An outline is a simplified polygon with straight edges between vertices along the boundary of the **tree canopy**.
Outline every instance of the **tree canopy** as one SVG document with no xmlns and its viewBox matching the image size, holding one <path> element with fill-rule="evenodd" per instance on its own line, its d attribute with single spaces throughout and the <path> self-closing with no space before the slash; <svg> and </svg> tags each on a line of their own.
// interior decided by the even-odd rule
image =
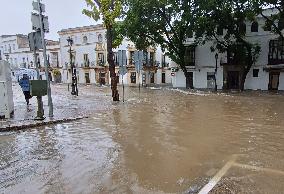
<svg viewBox="0 0 284 194">
<path fill-rule="evenodd" d="M 196 0 L 183 0 L 185 1 L 167 0 L 160 1 L 154 0 L 125 0 L 127 9 L 126 16 L 123 23 L 125 35 L 133 41 L 138 49 L 144 49 L 152 45 L 160 45 L 169 57 L 179 65 L 186 72 L 184 59 L 185 47 L 184 43 L 187 38 L 191 36 L 194 30 L 194 24 L 197 12 L 197 7 Z"/>
</svg>

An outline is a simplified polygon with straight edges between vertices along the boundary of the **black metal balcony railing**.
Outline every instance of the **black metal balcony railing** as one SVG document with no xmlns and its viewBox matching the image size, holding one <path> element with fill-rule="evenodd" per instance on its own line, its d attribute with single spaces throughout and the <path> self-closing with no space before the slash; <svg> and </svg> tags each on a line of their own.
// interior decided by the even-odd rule
<svg viewBox="0 0 284 194">
<path fill-rule="evenodd" d="M 269 57 L 268 60 L 268 65 L 275 65 L 284 64 L 284 59 L 280 59 Z"/>
<path fill-rule="evenodd" d="M 84 67 L 90 67 L 90 61 L 88 60 L 86 61 L 84 61 L 83 66 Z"/>
<path fill-rule="evenodd" d="M 195 66 L 195 62 L 185 62 L 185 66 Z"/>
</svg>

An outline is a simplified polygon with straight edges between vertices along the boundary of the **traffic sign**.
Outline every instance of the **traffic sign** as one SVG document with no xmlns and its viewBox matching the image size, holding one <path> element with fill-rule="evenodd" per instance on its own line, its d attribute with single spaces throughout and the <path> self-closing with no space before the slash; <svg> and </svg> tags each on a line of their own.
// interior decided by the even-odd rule
<svg viewBox="0 0 284 194">
<path fill-rule="evenodd" d="M 31 51 L 42 49 L 43 49 L 42 41 L 41 36 L 41 34 L 38 30 L 37 32 L 33 32 L 28 34 L 29 46 Z"/>
<path fill-rule="evenodd" d="M 126 50 L 119 50 L 118 53 L 118 60 L 119 66 L 126 66 L 127 64 Z"/>
<path fill-rule="evenodd" d="M 36 31 L 41 28 L 40 21 L 40 15 L 36 13 L 32 13 L 31 19 L 32 23 L 32 29 Z M 49 32 L 49 27 L 48 18 L 47 16 L 43 16 L 43 20 L 44 32 Z"/>
<path fill-rule="evenodd" d="M 119 70 L 120 75 L 124 76 L 127 72 L 126 66 L 121 66 L 120 65 Z"/>
<path fill-rule="evenodd" d="M 38 2 L 32 2 L 33 10 L 36 11 L 41 12 L 39 11 L 44 12 L 45 12 L 45 5 L 41 3 L 40 2 L 40 6 L 41 10 L 40 11 L 38 4 L 39 6 Z"/>
<path fill-rule="evenodd" d="M 143 55 L 143 51 L 134 51 L 134 60 L 135 68 L 138 72 L 139 71 L 141 70 L 143 66 L 143 62 L 144 58 Z"/>
</svg>

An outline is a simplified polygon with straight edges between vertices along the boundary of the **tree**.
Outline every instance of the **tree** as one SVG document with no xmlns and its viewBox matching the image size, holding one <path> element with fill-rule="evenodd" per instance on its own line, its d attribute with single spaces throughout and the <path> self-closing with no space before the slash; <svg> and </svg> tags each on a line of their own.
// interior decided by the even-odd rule
<svg viewBox="0 0 284 194">
<path fill-rule="evenodd" d="M 199 43 L 204 43 L 209 41 L 213 41 L 212 51 L 216 50 L 221 53 L 227 52 L 227 62 L 233 65 L 240 65 L 242 69 L 240 77 L 241 75 L 240 89 L 244 91 L 244 86 L 247 75 L 253 65 L 257 59 L 258 55 L 260 51 L 260 47 L 257 43 L 253 43 L 248 39 L 246 37 L 246 26 L 245 22 L 249 20 L 254 21 L 257 14 L 256 10 L 252 9 L 255 4 L 254 0 L 209 0 L 205 2 L 200 1 L 199 5 L 202 15 L 198 19 L 197 24 L 198 26 L 196 30 L 196 37 Z M 224 33 L 222 36 L 220 32 Z"/>
<path fill-rule="evenodd" d="M 184 43 L 189 36 L 191 36 L 194 30 L 194 23 L 197 13 L 196 0 L 185 0 L 181 1 L 171 0 L 165 0 L 161 1 L 153 0 L 125 0 L 125 4 L 127 8 L 123 24 L 124 28 L 124 35 L 134 42 L 138 50 L 143 50 L 152 45 L 160 45 L 162 48 L 171 59 L 178 64 L 183 71 L 186 78 L 189 79 L 189 74 L 186 67 L 185 56 L 186 47 Z M 186 87 L 189 87 L 188 83 Z"/>
<path fill-rule="evenodd" d="M 87 15 L 88 17 L 92 18 L 97 21 L 98 20 L 102 17 L 102 19 L 107 30 L 107 50 L 108 54 L 107 59 L 109 66 L 110 75 L 111 79 L 111 85 L 113 101 L 119 101 L 119 94 L 117 89 L 117 85 L 118 81 L 115 71 L 115 68 L 114 57 L 112 49 L 116 46 L 120 44 L 117 40 L 118 39 L 114 39 L 114 32 L 113 28 L 116 24 L 115 20 L 121 15 L 122 7 L 122 2 L 119 0 L 85 0 L 87 4 L 87 6 L 91 8 L 90 10 L 86 9 L 83 10 L 83 14 Z"/>
<path fill-rule="evenodd" d="M 260 14 L 266 21 L 266 23 L 264 27 L 275 33 L 279 35 L 279 37 L 284 38 L 282 31 L 284 28 L 284 1 L 282 0 L 259 0 L 255 2 L 254 5 L 253 9 L 255 9 L 259 15 Z M 265 14 L 265 12 L 269 9 L 271 9 L 271 12 L 269 16 L 266 12 Z"/>
</svg>

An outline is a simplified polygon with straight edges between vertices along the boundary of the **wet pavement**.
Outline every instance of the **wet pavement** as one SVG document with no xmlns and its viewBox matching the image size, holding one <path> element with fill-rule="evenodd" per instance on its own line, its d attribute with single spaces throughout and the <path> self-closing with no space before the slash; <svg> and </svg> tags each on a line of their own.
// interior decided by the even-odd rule
<svg viewBox="0 0 284 194">
<path fill-rule="evenodd" d="M 108 88 L 104 87 L 86 86 L 80 86 L 80 96 L 72 96 L 68 90 L 68 85 L 52 85 L 52 94 L 54 109 L 54 117 L 49 118 L 49 109 L 47 100 L 47 96 L 44 96 L 43 99 L 45 118 L 44 122 L 53 122 L 60 121 L 66 119 L 71 120 L 77 118 L 87 117 L 89 114 L 94 112 L 108 109 L 111 105 L 108 99 L 110 99 L 110 95 L 108 95 Z M 22 92 L 20 87 L 17 83 L 13 83 L 13 90 L 14 110 L 14 114 L 13 118 L 4 120 L 0 120 L 0 129 L 10 126 L 26 126 L 43 123 L 40 121 L 33 121 L 37 113 L 37 100 L 34 96 L 30 101 L 29 107 L 27 106 Z"/>
<path fill-rule="evenodd" d="M 176 90 L 172 91 L 168 89 L 142 89 L 139 96 L 137 88 L 127 88 L 126 103 L 110 103 L 109 89 L 91 88 L 97 93 L 91 92 L 90 99 L 86 98 L 84 107 L 97 107 L 92 104 L 93 100 L 98 102 L 99 111 L 89 112 L 90 118 L 78 121 L 44 127 L 40 127 L 21 132 L 8 132 L 0 133 L 0 192 L 7 193 L 196 193 L 206 190 L 211 193 L 284 193 L 284 96 L 275 94 L 262 94 L 255 92 L 239 94 L 213 94 L 202 92 L 192 93 Z"/>
</svg>

